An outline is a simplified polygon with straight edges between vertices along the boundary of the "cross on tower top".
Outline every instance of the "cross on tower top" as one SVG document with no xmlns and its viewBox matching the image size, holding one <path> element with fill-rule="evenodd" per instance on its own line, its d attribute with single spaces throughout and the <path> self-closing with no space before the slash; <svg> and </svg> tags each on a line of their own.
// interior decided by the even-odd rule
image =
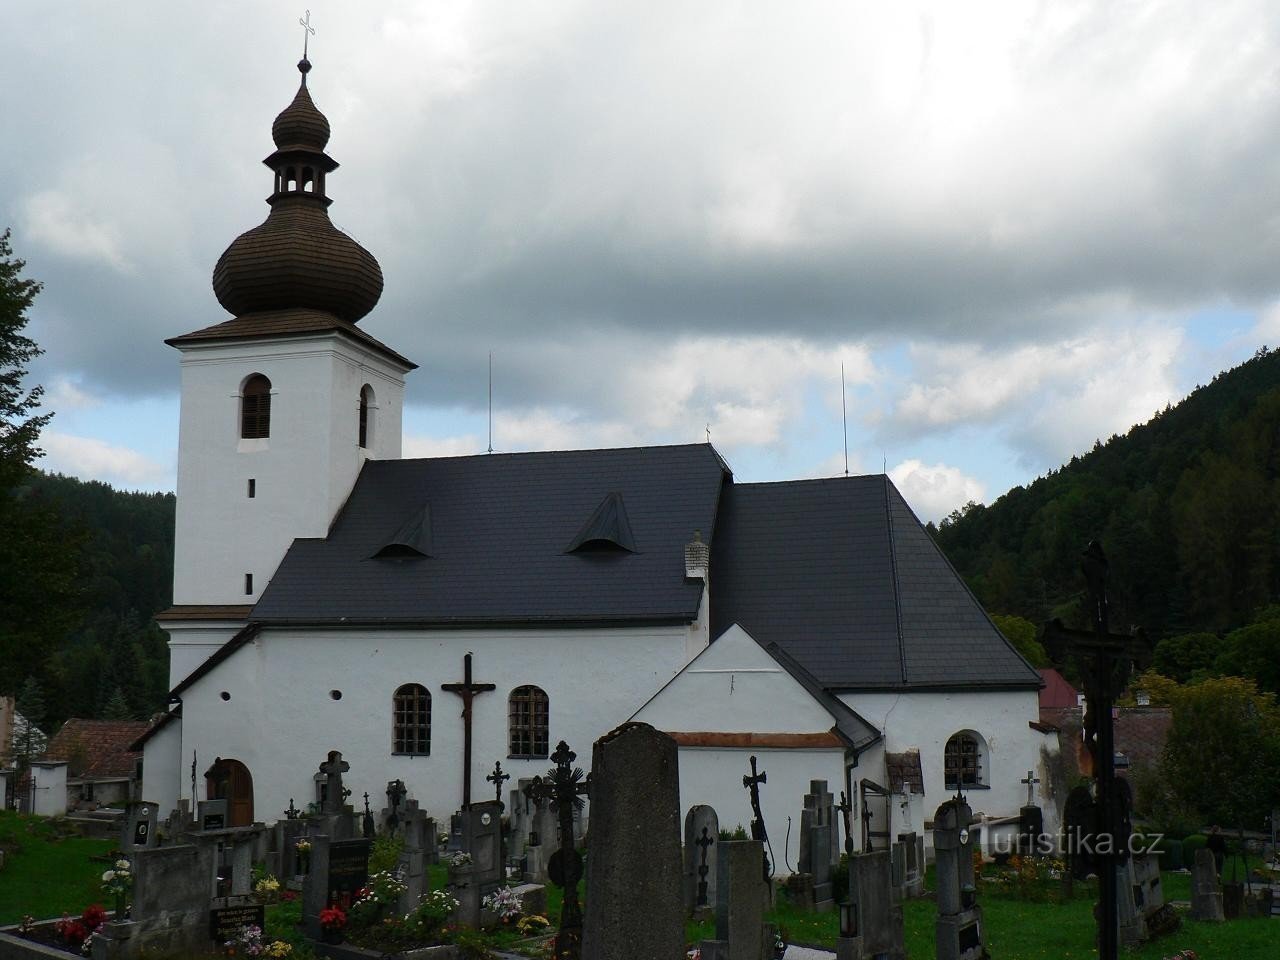
<svg viewBox="0 0 1280 960">
<path fill-rule="evenodd" d="M 299 17 L 298 24 L 304 27 L 304 49 L 303 62 L 307 61 L 308 57 L 308 41 L 310 36 L 315 34 L 315 30 L 310 24 L 310 10 L 307 8 L 305 19 Z"/>
</svg>

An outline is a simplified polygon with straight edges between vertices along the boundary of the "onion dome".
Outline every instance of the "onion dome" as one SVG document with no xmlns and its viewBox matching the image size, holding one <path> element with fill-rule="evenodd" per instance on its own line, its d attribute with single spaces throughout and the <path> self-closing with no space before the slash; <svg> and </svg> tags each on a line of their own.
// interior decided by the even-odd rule
<svg viewBox="0 0 1280 960">
<path fill-rule="evenodd" d="M 305 81 L 311 64 L 305 59 L 298 65 L 303 80 L 292 103 L 276 117 L 271 133 L 278 149 L 263 161 L 275 174 L 275 191 L 267 201 L 272 209 L 264 223 L 240 235 L 223 253 L 213 271 L 213 291 L 224 308 L 236 315 L 293 309 L 308 309 L 328 313 L 353 324 L 373 310 L 383 290 L 383 276 L 375 257 L 332 224 L 327 211 L 331 201 L 325 193 L 325 177 L 339 166 L 324 152 L 329 136 L 329 122 L 312 102 Z"/>
</svg>

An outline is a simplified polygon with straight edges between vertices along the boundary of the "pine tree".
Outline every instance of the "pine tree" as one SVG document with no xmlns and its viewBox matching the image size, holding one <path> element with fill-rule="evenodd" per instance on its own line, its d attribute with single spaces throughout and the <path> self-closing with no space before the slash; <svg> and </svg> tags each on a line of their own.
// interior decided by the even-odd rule
<svg viewBox="0 0 1280 960">
<path fill-rule="evenodd" d="M 122 687 L 117 686 L 103 709 L 103 719 L 112 720 L 128 720 L 133 719 L 133 713 L 126 698 Z"/>
<path fill-rule="evenodd" d="M 38 727 L 45 720 L 46 704 L 42 688 L 35 676 L 28 676 L 16 698 L 16 709 L 23 719 L 20 729 L 15 729 L 14 735 L 13 754 L 20 770 L 29 767 L 31 760 L 43 753 L 47 739 Z"/>
<path fill-rule="evenodd" d="M 52 413 L 36 414 L 43 392 L 40 386 L 26 387 L 25 382 L 28 364 L 42 353 L 36 343 L 22 333 L 28 321 L 27 313 L 42 285 L 21 275 L 26 262 L 14 258 L 10 242 L 10 229 L 0 235 L 0 490 L 8 491 L 24 478 L 32 463 L 42 452 L 37 445 L 39 433 L 52 417 Z"/>
</svg>

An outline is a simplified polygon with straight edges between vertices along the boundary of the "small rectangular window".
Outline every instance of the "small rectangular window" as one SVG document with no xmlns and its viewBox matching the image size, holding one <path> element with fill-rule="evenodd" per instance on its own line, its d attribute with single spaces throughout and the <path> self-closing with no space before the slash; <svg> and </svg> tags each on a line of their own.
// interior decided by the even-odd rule
<svg viewBox="0 0 1280 960">
<path fill-rule="evenodd" d="M 244 591 L 246 595 L 251 595 L 253 592 L 253 577 L 252 573 L 246 573 L 244 576 L 244 581 L 245 587 Z"/>
<path fill-rule="evenodd" d="M 256 479 L 250 477 L 247 482 L 247 497 L 251 499 L 256 497 Z"/>
</svg>

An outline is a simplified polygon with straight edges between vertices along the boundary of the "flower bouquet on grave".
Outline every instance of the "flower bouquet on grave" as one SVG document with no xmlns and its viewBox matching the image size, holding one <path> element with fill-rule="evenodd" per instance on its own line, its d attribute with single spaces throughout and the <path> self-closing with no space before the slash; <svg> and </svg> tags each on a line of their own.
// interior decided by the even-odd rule
<svg viewBox="0 0 1280 960">
<path fill-rule="evenodd" d="M 428 941 L 443 933 L 450 918 L 459 905 L 459 901 L 445 890 L 437 889 L 422 896 L 415 908 L 404 916 L 404 924 L 416 940 Z"/>
<path fill-rule="evenodd" d="M 34 916 L 27 914 L 22 917 L 17 928 L 17 933 L 20 937 L 29 938 L 35 928 L 35 920 Z"/>
<path fill-rule="evenodd" d="M 115 919 L 122 922 L 127 916 L 126 896 L 133 883 L 130 860 L 122 858 L 115 861 L 113 868 L 104 872 L 101 879 L 101 888 L 103 892 L 112 895 L 115 901 Z"/>
<path fill-rule="evenodd" d="M 500 887 L 482 900 L 482 907 L 491 910 L 497 915 L 499 922 L 505 926 L 512 926 L 519 919 L 523 911 L 523 901 L 521 897 L 512 887 Z"/>
<path fill-rule="evenodd" d="M 277 878 L 272 875 L 267 874 L 256 881 L 253 888 L 254 899 L 261 903 L 273 903 L 278 899 L 281 886 Z"/>
<path fill-rule="evenodd" d="M 341 907 L 334 905 L 321 910 L 318 916 L 322 932 L 322 938 L 325 942 L 334 944 L 342 942 L 343 932 L 347 925 L 348 919 L 346 914 Z"/>
<path fill-rule="evenodd" d="M 309 872 L 310 857 L 312 848 L 311 842 L 303 837 L 295 841 L 294 847 L 297 854 L 297 862 L 300 875 Z"/>
</svg>

